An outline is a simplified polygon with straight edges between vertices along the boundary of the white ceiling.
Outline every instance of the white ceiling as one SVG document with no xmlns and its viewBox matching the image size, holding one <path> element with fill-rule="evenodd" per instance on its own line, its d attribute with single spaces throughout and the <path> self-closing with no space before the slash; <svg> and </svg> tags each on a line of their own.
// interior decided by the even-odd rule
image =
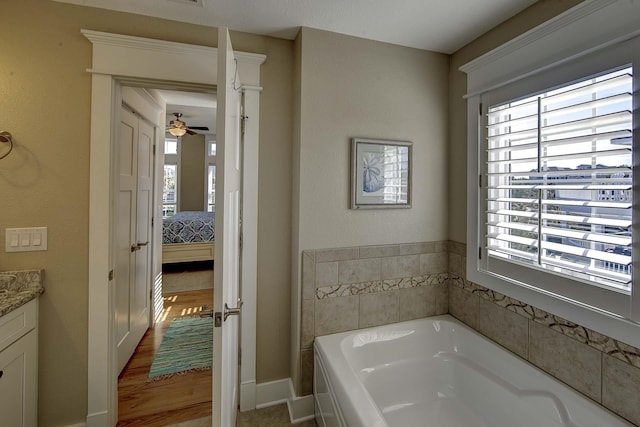
<svg viewBox="0 0 640 427">
<path fill-rule="evenodd" d="M 233 30 L 289 39 L 295 38 L 301 26 L 305 26 L 404 46 L 451 54 L 490 29 L 534 3 L 537 0 L 53 0 L 60 2 L 132 13 L 214 27 L 225 26 Z M 178 112 L 183 113 L 182 119 L 189 126 L 208 126 L 211 133 L 215 133 L 215 96 L 183 92 L 162 91 L 167 103 L 167 125 L 174 117 L 171 113 Z"/>
<path fill-rule="evenodd" d="M 446 53 L 452 53 L 493 27 L 534 3 L 536 0 L 55 0 L 61 2 L 115 10 L 214 27 L 225 26 L 233 30 L 253 33 L 289 39 L 294 39 L 301 26 L 305 26 L 405 46 Z"/>
</svg>

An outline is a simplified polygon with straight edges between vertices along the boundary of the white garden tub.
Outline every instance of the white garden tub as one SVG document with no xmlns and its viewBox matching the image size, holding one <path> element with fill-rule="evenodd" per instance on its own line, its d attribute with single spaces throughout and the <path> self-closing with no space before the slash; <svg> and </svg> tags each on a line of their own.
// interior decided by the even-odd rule
<svg viewBox="0 0 640 427">
<path fill-rule="evenodd" d="M 546 427 L 554 426 L 611 427 L 632 425 L 472 330 L 450 316 L 446 315 L 315 338 L 315 357 L 314 390 L 317 422 L 320 427 L 344 426 L 349 427 Z"/>
</svg>

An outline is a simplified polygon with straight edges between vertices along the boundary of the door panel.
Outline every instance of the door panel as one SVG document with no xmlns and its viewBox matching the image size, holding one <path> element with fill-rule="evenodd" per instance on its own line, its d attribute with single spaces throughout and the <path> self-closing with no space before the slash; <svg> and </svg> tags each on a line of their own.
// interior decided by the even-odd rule
<svg viewBox="0 0 640 427">
<path fill-rule="evenodd" d="M 118 144 L 119 156 L 119 171 L 117 209 L 117 259 L 115 275 L 115 320 L 118 361 L 118 373 L 123 369 L 147 329 L 149 325 L 150 285 L 150 213 L 152 208 L 153 154 L 154 128 L 126 109 L 120 108 L 120 128 Z"/>
<path fill-rule="evenodd" d="M 241 98 L 239 88 L 240 82 L 236 72 L 236 64 L 227 28 L 219 28 L 218 41 L 218 86 L 217 135 L 216 194 L 216 247 L 221 247 L 222 251 L 216 253 L 215 269 L 214 308 L 217 313 L 224 313 L 225 305 L 232 308 L 237 307 L 240 293 L 239 270 L 240 262 L 241 187 L 241 161 L 240 112 Z M 230 427 L 235 426 L 238 401 L 238 362 L 239 340 L 239 317 L 234 315 L 227 318 L 220 327 L 214 327 L 213 400 L 213 427 Z"/>
</svg>

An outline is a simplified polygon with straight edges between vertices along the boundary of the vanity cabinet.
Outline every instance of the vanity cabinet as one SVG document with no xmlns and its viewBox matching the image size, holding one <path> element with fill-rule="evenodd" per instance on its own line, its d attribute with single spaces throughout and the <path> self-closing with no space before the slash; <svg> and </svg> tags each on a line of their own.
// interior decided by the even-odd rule
<svg viewBox="0 0 640 427">
<path fill-rule="evenodd" d="M 38 299 L 35 298 L 22 306 L 0 317 L 0 424 L 14 427 L 37 427 L 37 358 L 38 336 L 37 325 Z"/>
</svg>

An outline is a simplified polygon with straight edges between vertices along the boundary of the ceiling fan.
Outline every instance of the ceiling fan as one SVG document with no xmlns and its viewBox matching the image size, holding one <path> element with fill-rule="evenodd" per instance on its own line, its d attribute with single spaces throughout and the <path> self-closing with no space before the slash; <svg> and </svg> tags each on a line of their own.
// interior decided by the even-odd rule
<svg viewBox="0 0 640 427">
<path fill-rule="evenodd" d="M 166 130 L 172 135 L 178 137 L 182 136 L 185 134 L 193 135 L 198 133 L 195 130 L 209 131 L 209 127 L 195 126 L 191 127 L 187 126 L 185 122 L 179 119 L 184 115 L 181 113 L 172 113 L 176 118 L 175 120 L 171 120 L 169 128 Z"/>
</svg>

